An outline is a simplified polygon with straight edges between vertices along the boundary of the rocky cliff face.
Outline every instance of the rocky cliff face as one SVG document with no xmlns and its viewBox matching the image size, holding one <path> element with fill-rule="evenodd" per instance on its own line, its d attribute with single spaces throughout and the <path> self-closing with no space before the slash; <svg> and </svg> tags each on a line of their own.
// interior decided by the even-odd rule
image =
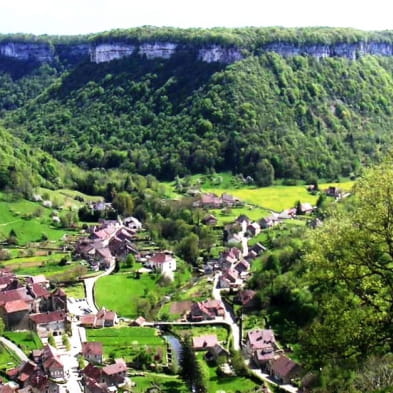
<svg viewBox="0 0 393 393">
<path fill-rule="evenodd" d="M 305 44 L 301 45 L 297 44 L 281 42 L 273 42 L 261 47 L 260 52 L 265 52 L 269 51 L 278 53 L 283 56 L 288 56 L 303 55 L 312 56 L 320 58 L 329 57 L 343 57 L 354 60 L 360 56 L 368 55 L 393 56 L 393 45 L 390 43 L 378 42 L 338 43 L 333 45 L 317 44 Z"/>
<path fill-rule="evenodd" d="M 13 58 L 19 60 L 33 60 L 41 62 L 50 62 L 54 59 L 53 48 L 49 44 L 43 43 L 30 43 L 8 42 L 6 43 L 0 43 L 0 55 Z"/>
<path fill-rule="evenodd" d="M 225 64 L 229 64 L 240 60 L 244 57 L 241 52 L 239 48 L 228 48 L 222 47 L 218 45 L 213 45 L 208 47 L 200 49 L 198 53 L 198 59 L 209 63 L 213 62 L 217 62 Z"/>
<path fill-rule="evenodd" d="M 91 47 L 90 54 L 90 58 L 92 62 L 97 63 L 107 62 L 112 60 L 122 58 L 137 53 L 141 56 L 146 56 L 147 59 L 161 58 L 168 59 L 177 53 L 196 52 L 196 58 L 202 61 L 209 62 L 219 62 L 225 64 L 229 64 L 234 62 L 243 58 L 238 48 L 229 48 L 221 47 L 217 45 L 213 45 L 197 50 L 191 46 L 179 45 L 172 42 L 147 42 L 139 45 L 135 45 L 123 42 L 114 42 L 112 43 L 100 44 Z"/>
<path fill-rule="evenodd" d="M 178 53 L 193 53 L 198 60 L 210 63 L 215 62 L 226 64 L 230 64 L 244 58 L 244 49 L 236 47 L 227 47 L 214 44 L 196 48 L 189 44 L 178 44 L 171 42 L 146 42 L 139 44 L 131 44 L 124 41 L 117 40 L 112 42 L 104 43 L 57 44 L 53 46 L 48 43 L 36 43 L 8 42 L 0 43 L 0 55 L 23 61 L 34 60 L 40 62 L 52 62 L 56 56 L 73 63 L 90 58 L 90 62 L 99 63 L 107 62 L 136 54 L 150 59 L 159 58 L 168 59 Z M 393 56 L 393 44 L 389 42 L 368 42 L 325 44 L 300 44 L 289 42 L 272 42 L 259 47 L 253 54 L 258 55 L 265 52 L 275 52 L 283 56 L 307 55 L 319 58 L 330 57 L 345 57 L 349 59 L 354 59 L 367 54 L 383 56 Z"/>
</svg>

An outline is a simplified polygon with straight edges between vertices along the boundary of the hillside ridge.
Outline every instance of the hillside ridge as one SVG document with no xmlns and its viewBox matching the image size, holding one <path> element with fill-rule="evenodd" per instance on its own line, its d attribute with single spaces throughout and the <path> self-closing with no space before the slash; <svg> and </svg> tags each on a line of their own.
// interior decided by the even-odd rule
<svg viewBox="0 0 393 393">
<path fill-rule="evenodd" d="M 274 52 L 283 56 L 293 56 L 302 55 L 320 58 L 333 57 L 345 57 L 353 60 L 365 55 L 393 56 L 393 35 L 391 31 L 375 32 L 365 32 L 349 29 L 318 28 L 308 29 L 254 28 L 230 29 L 177 29 L 144 27 L 127 30 L 116 30 L 92 35 L 73 37 L 59 37 L 24 35 L 0 35 L 0 55 L 23 61 L 53 62 L 58 58 L 74 62 L 90 59 L 91 62 L 98 63 L 106 62 L 136 54 L 144 56 L 148 59 L 157 58 L 167 59 L 178 53 L 194 54 L 196 60 L 229 64 L 251 55 L 260 55 L 267 52 Z"/>
</svg>

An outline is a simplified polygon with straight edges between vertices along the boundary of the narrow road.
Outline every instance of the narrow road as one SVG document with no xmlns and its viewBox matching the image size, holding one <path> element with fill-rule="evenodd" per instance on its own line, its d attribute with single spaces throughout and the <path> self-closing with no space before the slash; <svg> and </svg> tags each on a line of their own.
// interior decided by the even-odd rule
<svg viewBox="0 0 393 393">
<path fill-rule="evenodd" d="M 240 330 L 238 325 L 234 321 L 232 313 L 226 308 L 225 310 L 225 314 L 224 319 L 225 321 L 229 326 L 230 327 L 233 339 L 233 349 L 236 350 L 240 350 Z M 216 274 L 214 279 L 213 284 L 212 296 L 215 300 L 222 301 L 221 293 L 221 289 L 219 288 L 218 287 L 218 282 L 220 273 L 219 273 L 217 274 Z"/>
<path fill-rule="evenodd" d="M 95 303 L 94 294 L 94 287 L 96 280 L 104 276 L 108 275 L 112 273 L 115 267 L 115 263 L 113 263 L 110 267 L 110 268 L 105 271 L 99 275 L 98 275 L 94 277 L 85 279 L 84 282 L 86 300 L 89 306 L 92 311 L 92 313 L 96 313 L 99 311 L 98 310 Z"/>
<path fill-rule="evenodd" d="M 16 356 L 20 358 L 20 360 L 25 361 L 29 360 L 28 359 L 28 358 L 22 350 L 15 344 L 11 341 L 7 339 L 4 337 L 0 337 L 0 342 L 10 350 L 16 354 Z"/>
</svg>

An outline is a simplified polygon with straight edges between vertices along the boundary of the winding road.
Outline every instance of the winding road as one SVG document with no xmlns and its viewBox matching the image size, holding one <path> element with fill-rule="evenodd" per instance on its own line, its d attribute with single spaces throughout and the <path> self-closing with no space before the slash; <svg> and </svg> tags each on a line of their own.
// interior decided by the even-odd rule
<svg viewBox="0 0 393 393">
<path fill-rule="evenodd" d="M 88 278 L 84 280 L 85 293 L 86 297 L 86 301 L 88 304 L 93 313 L 97 313 L 99 311 L 98 310 L 95 303 L 94 294 L 94 287 L 96 280 L 104 276 L 111 274 L 115 268 L 115 263 L 112 263 L 109 269 L 106 270 L 102 273 L 94 277 Z"/>
</svg>

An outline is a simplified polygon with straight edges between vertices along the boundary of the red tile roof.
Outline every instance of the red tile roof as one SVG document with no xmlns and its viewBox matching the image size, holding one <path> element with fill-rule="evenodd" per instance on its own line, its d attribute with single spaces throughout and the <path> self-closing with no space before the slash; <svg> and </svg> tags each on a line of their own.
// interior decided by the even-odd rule
<svg viewBox="0 0 393 393">
<path fill-rule="evenodd" d="M 83 374 L 90 378 L 94 379 L 95 380 L 99 380 L 99 379 L 101 375 L 101 369 L 97 367 L 92 365 L 93 364 L 88 364 L 83 370 Z"/>
<path fill-rule="evenodd" d="M 248 333 L 248 337 L 247 335 L 249 345 L 251 346 L 252 350 L 263 349 L 267 349 L 274 346 L 275 344 L 275 339 L 274 335 L 273 330 L 269 329 L 256 329 L 249 332 Z"/>
<path fill-rule="evenodd" d="M 48 281 L 44 275 L 35 275 L 37 276 L 32 276 L 28 278 L 28 282 L 33 283 L 31 284 L 48 283 Z"/>
<path fill-rule="evenodd" d="M 2 306 L 6 312 L 7 313 L 11 313 L 28 310 L 29 309 L 29 305 L 23 300 L 14 300 L 6 303 Z"/>
<path fill-rule="evenodd" d="M 27 290 L 23 287 L 24 288 L 19 288 L 6 291 L 0 292 L 0 304 L 4 304 L 11 301 L 18 300 L 23 300 L 27 302 L 33 302 L 33 298 L 27 294 Z"/>
<path fill-rule="evenodd" d="M 31 293 L 32 293 L 34 297 L 49 297 L 50 295 L 49 291 L 41 285 L 36 283 L 31 285 Z"/>
<path fill-rule="evenodd" d="M 157 253 L 150 258 L 150 262 L 161 264 L 173 260 L 173 257 L 167 254 L 163 253 Z"/>
<path fill-rule="evenodd" d="M 103 367 L 102 372 L 109 376 L 117 374 L 122 373 L 127 371 L 127 367 L 125 362 L 121 359 L 116 359 L 114 364 L 113 364 Z"/>
<path fill-rule="evenodd" d="M 193 348 L 196 349 L 208 349 L 213 347 L 218 344 L 217 336 L 214 334 L 210 335 L 206 335 L 195 337 L 193 337 Z"/>
<path fill-rule="evenodd" d="M 299 368 L 300 366 L 298 365 L 293 361 L 284 355 L 283 355 L 278 358 L 273 360 L 271 363 L 271 370 L 277 375 L 285 378 L 290 376 L 292 372 Z"/>
<path fill-rule="evenodd" d="M 42 313 L 30 315 L 30 319 L 35 323 L 38 324 L 46 324 L 51 322 L 60 321 L 64 321 L 66 318 L 66 313 L 63 311 L 52 311 L 54 312 Z"/>
<path fill-rule="evenodd" d="M 46 360 L 43 364 L 44 368 L 48 370 L 53 369 L 64 369 L 64 367 L 62 363 L 58 357 L 56 355 L 55 357 L 51 357 Z"/>
<path fill-rule="evenodd" d="M 92 356 L 102 355 L 103 353 L 103 347 L 101 342 L 86 342 L 82 343 L 82 354 L 85 356 L 94 355 Z"/>
<path fill-rule="evenodd" d="M 82 325 L 94 325 L 96 319 L 96 315 L 94 314 L 89 314 L 80 317 L 80 321 Z"/>
</svg>

